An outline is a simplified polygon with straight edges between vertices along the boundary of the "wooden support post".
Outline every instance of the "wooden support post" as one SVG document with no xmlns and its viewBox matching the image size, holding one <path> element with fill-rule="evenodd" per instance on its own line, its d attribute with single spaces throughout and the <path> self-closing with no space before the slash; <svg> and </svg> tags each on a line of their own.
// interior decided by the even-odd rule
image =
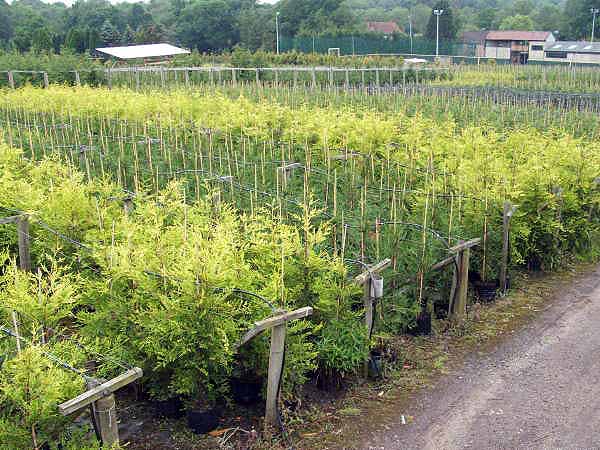
<svg viewBox="0 0 600 450">
<path fill-rule="evenodd" d="M 313 312 L 313 307 L 305 307 L 291 312 L 287 312 L 279 310 L 277 315 L 255 323 L 253 328 L 248 331 L 234 347 L 238 348 L 243 345 L 267 329 L 272 329 L 268 376 L 265 420 L 266 424 L 275 427 L 279 426 L 279 421 L 277 404 L 279 395 L 280 382 L 283 370 L 286 330 L 286 324 L 290 321 L 304 318 L 310 316 Z"/>
<path fill-rule="evenodd" d="M 44 71 L 43 74 L 43 78 L 44 88 L 48 89 L 49 88 L 49 84 L 48 73 Z"/>
<path fill-rule="evenodd" d="M 510 232 L 510 224 L 511 218 L 516 209 L 510 202 L 504 202 L 503 219 L 503 238 L 502 255 L 499 279 L 501 292 L 506 294 L 507 288 L 508 264 Z"/>
<path fill-rule="evenodd" d="M 75 82 L 76 86 L 81 87 L 81 81 L 79 71 L 75 71 Z"/>
<path fill-rule="evenodd" d="M 296 88 L 298 83 L 298 70 L 295 68 L 292 69 L 293 73 L 293 87 Z"/>
<path fill-rule="evenodd" d="M 259 70 L 257 67 L 255 70 L 255 80 L 257 84 L 260 84 L 260 77 Z"/>
<path fill-rule="evenodd" d="M 378 89 L 380 86 L 380 73 L 378 68 L 375 69 L 376 81 L 376 85 Z"/>
<path fill-rule="evenodd" d="M 236 69 L 234 68 L 231 69 L 232 79 L 232 83 L 235 87 L 237 85 L 236 76 Z"/>
<path fill-rule="evenodd" d="M 456 283 L 455 298 L 453 304 L 452 318 L 458 321 L 462 321 L 466 314 L 468 286 L 469 263 L 470 257 L 470 248 L 466 248 L 460 252 L 458 256 L 459 264 L 458 263 L 459 269 L 456 275 Z"/>
<path fill-rule="evenodd" d="M 30 243 L 29 232 L 29 221 L 28 216 L 24 215 L 18 218 L 17 225 L 18 240 L 19 258 L 19 263 L 20 269 L 27 272 L 31 271 Z"/>
<path fill-rule="evenodd" d="M 102 444 L 108 448 L 119 443 L 119 437 L 115 398 L 113 393 L 107 393 L 107 395 L 95 401 L 90 404 L 92 419 L 97 438 L 101 441 Z M 92 378 L 87 380 L 86 385 L 89 390 L 96 388 L 106 381 Z"/>
<path fill-rule="evenodd" d="M 366 266 L 369 268 L 353 279 L 355 283 L 363 286 L 363 300 L 365 312 L 365 327 L 366 325 L 368 339 L 370 340 L 373 329 L 374 310 L 371 285 L 372 281 L 372 275 L 381 271 L 388 267 L 391 263 L 391 259 L 387 258 L 372 266 Z M 363 368 L 363 374 L 366 378 L 368 374 L 368 361 L 364 361 Z"/>
<path fill-rule="evenodd" d="M 346 69 L 345 72 L 345 84 L 347 90 L 350 86 L 350 80 L 349 73 L 349 69 Z"/>
<path fill-rule="evenodd" d="M 220 68 L 218 68 L 216 69 L 217 73 L 217 78 L 219 86 L 223 85 L 222 84 L 222 72 Z"/>
<path fill-rule="evenodd" d="M 108 80 L 108 88 L 111 89 L 112 89 L 112 72 L 110 68 L 107 70 Z"/>
<path fill-rule="evenodd" d="M 333 87 L 334 83 L 334 74 L 333 69 L 331 66 L 329 69 L 329 83 L 330 87 Z"/>
<path fill-rule="evenodd" d="M 269 362 L 265 421 L 269 426 L 277 427 L 279 422 L 278 417 L 278 409 L 277 405 L 280 387 L 280 381 L 282 374 L 284 360 L 284 356 L 286 332 L 286 323 L 273 327 L 272 331 Z"/>
<path fill-rule="evenodd" d="M 275 76 L 275 86 L 278 87 L 279 85 L 279 71 L 276 67 L 274 70 Z"/>
<path fill-rule="evenodd" d="M 12 71 L 8 71 L 8 80 L 9 86 L 11 89 L 15 89 L 15 86 L 14 75 Z"/>
<path fill-rule="evenodd" d="M 316 69 L 317 68 L 313 67 L 311 72 L 312 74 L 312 87 L 315 88 L 316 88 L 316 82 L 317 84 L 316 77 Z"/>
</svg>

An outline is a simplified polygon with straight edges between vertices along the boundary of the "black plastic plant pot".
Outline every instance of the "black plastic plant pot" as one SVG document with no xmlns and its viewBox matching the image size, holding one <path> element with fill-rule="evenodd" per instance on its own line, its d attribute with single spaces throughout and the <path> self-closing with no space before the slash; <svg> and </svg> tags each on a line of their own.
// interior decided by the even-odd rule
<svg viewBox="0 0 600 450">
<path fill-rule="evenodd" d="M 538 272 L 542 271 L 542 263 L 541 259 L 537 256 L 532 256 L 528 259 L 527 264 L 528 270 L 531 272 Z"/>
<path fill-rule="evenodd" d="M 159 400 L 153 402 L 157 412 L 158 416 L 171 419 L 178 419 L 184 416 L 185 412 L 183 403 L 181 399 L 176 397 L 165 400 Z"/>
<path fill-rule="evenodd" d="M 252 405 L 260 402 L 262 399 L 261 393 L 263 384 L 263 380 L 255 377 L 245 377 L 241 378 L 232 378 L 230 381 L 230 387 L 233 400 L 237 403 L 243 405 Z"/>
<path fill-rule="evenodd" d="M 409 329 L 409 333 L 415 336 L 427 335 L 431 335 L 432 325 L 432 319 L 431 315 L 428 311 L 423 310 L 419 314 L 416 319 L 416 325 Z"/>
<path fill-rule="evenodd" d="M 187 411 L 187 419 L 188 427 L 196 434 L 205 434 L 219 427 L 220 411 L 214 407 L 210 409 L 192 410 Z"/>
<path fill-rule="evenodd" d="M 377 350 L 372 350 L 369 357 L 368 364 L 368 373 L 369 377 L 374 379 L 379 378 L 383 375 L 383 371 L 384 361 L 383 356 L 381 352 Z"/>
<path fill-rule="evenodd" d="M 492 302 L 496 299 L 498 287 L 498 281 L 489 282 L 485 282 L 481 281 L 474 284 L 476 292 L 476 294 L 480 301 L 484 303 L 488 303 Z"/>
</svg>

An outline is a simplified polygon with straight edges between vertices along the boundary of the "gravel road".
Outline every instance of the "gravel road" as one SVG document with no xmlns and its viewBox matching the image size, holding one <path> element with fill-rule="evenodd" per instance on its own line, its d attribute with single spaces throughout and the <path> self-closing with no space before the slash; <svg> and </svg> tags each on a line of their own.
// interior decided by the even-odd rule
<svg viewBox="0 0 600 450">
<path fill-rule="evenodd" d="M 410 424 L 402 426 L 400 414 L 388 431 L 371 435 L 361 448 L 377 450 L 410 449 L 600 449 L 600 266 L 561 293 L 542 314 L 524 329 L 505 341 L 496 351 L 485 357 L 471 357 L 460 370 L 447 376 L 434 388 L 419 395 L 408 410 L 397 412 L 414 418 Z"/>
</svg>

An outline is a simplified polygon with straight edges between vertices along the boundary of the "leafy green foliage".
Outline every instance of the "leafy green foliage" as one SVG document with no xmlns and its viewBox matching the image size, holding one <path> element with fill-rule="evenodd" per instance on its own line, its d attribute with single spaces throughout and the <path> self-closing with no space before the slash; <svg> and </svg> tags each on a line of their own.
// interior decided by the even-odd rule
<svg viewBox="0 0 600 450">
<path fill-rule="evenodd" d="M 4 362 L 0 370 L 0 440 L 5 448 L 12 450 L 28 448 L 38 448 L 47 442 L 52 449 L 61 441 L 80 448 L 86 445 L 81 435 L 74 443 L 65 427 L 71 419 L 58 414 L 57 405 L 81 393 L 84 389 L 83 380 L 57 367 L 45 356 L 40 348 L 33 346 L 25 349 L 17 356 Z"/>
</svg>

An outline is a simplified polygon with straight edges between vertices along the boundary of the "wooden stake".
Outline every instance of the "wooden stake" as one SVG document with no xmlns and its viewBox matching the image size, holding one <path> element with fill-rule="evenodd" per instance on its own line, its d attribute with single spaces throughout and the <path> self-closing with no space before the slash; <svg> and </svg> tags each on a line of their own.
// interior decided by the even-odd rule
<svg viewBox="0 0 600 450">
<path fill-rule="evenodd" d="M 508 258 L 509 251 L 510 225 L 511 218 L 514 213 L 516 208 L 509 202 L 504 202 L 503 221 L 503 238 L 502 257 L 499 278 L 501 291 L 505 293 L 507 289 Z"/>
<path fill-rule="evenodd" d="M 20 269 L 27 272 L 31 271 L 30 245 L 29 232 L 29 221 L 27 216 L 21 216 L 17 222 L 18 243 L 19 253 L 19 263 Z"/>
<path fill-rule="evenodd" d="M 49 87 L 49 83 L 48 74 L 47 72 L 43 72 L 43 78 L 44 86 L 47 90 Z"/>
<path fill-rule="evenodd" d="M 277 427 L 279 422 L 277 403 L 278 401 L 280 386 L 280 381 L 282 374 L 284 357 L 286 330 L 286 323 L 273 327 L 272 331 L 269 363 L 266 406 L 265 421 L 269 426 Z"/>
<path fill-rule="evenodd" d="M 275 427 L 279 426 L 279 420 L 277 404 L 279 395 L 281 378 L 283 369 L 286 331 L 286 325 L 288 321 L 300 319 L 307 317 L 313 313 L 313 307 L 306 307 L 290 312 L 278 311 L 278 315 L 271 317 L 255 323 L 254 327 L 247 332 L 236 346 L 238 348 L 269 328 L 272 329 L 268 376 L 265 420 L 266 424 Z"/>
<path fill-rule="evenodd" d="M 119 437 L 115 398 L 113 392 L 97 400 L 90 405 L 93 419 L 93 423 L 97 437 L 99 438 L 104 447 L 110 448 L 114 445 L 119 443 Z M 101 385 L 104 380 L 91 379 L 87 381 L 87 388 L 91 390 Z"/>
<path fill-rule="evenodd" d="M 8 80 L 9 86 L 11 89 L 15 89 L 15 86 L 14 75 L 12 71 L 9 71 L 8 74 Z"/>
<path fill-rule="evenodd" d="M 470 256 L 470 249 L 466 247 L 459 255 L 459 271 L 457 277 L 456 299 L 454 303 L 453 318 L 459 321 L 463 320 L 466 314 L 467 297 L 468 287 L 469 262 Z"/>
</svg>

